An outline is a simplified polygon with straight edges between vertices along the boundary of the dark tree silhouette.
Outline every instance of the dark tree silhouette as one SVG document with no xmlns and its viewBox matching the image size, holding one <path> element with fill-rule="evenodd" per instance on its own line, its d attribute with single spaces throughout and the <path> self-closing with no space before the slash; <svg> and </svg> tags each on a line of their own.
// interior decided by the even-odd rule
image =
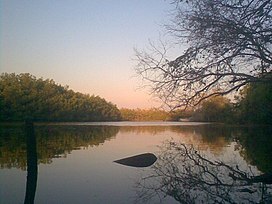
<svg viewBox="0 0 272 204">
<path fill-rule="evenodd" d="M 272 64 L 272 0 L 192 0 L 188 1 L 180 0 L 173 1 L 176 5 L 173 19 L 171 24 L 166 26 L 167 30 L 175 37 L 176 43 L 180 44 L 184 44 L 186 48 L 183 53 L 172 60 L 166 57 L 168 51 L 165 45 L 159 46 L 151 45 L 151 52 L 135 50 L 138 63 L 136 67 L 136 72 L 151 85 L 153 93 L 163 100 L 166 104 L 173 108 L 198 104 L 203 100 L 213 95 L 224 95 L 237 90 L 247 84 L 266 81 L 271 81 Z"/>
</svg>

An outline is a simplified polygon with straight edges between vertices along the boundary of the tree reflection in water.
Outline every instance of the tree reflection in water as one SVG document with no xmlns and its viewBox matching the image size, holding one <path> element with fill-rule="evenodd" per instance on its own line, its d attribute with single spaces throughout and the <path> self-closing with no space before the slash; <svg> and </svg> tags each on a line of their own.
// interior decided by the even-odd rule
<svg viewBox="0 0 272 204">
<path fill-rule="evenodd" d="M 155 196 L 159 196 L 161 200 L 163 197 L 170 196 L 180 203 L 272 203 L 272 193 L 271 174 L 267 174 L 259 176 L 255 176 L 249 165 L 247 169 L 240 169 L 237 164 L 227 164 L 221 161 L 213 160 L 209 159 L 197 150 L 191 145 L 186 145 L 182 143 L 176 143 L 172 141 L 166 141 L 160 148 L 160 152 L 158 156 L 158 160 L 152 168 L 151 174 L 141 179 L 137 184 L 137 193 L 138 195 L 137 202 L 145 202 Z"/>
<path fill-rule="evenodd" d="M 19 168 L 26 171 L 28 156 L 33 154 L 34 149 L 29 151 L 29 147 L 33 148 L 36 147 L 37 159 L 37 164 L 51 164 L 53 158 L 65 157 L 74 150 L 82 148 L 86 148 L 99 145 L 112 138 L 115 137 L 119 130 L 119 127 L 95 126 L 49 126 L 35 125 L 31 127 L 30 124 L 26 126 L 6 126 L 0 127 L 0 169 L 5 168 Z M 34 134 L 34 128 L 35 130 L 35 137 Z"/>
</svg>

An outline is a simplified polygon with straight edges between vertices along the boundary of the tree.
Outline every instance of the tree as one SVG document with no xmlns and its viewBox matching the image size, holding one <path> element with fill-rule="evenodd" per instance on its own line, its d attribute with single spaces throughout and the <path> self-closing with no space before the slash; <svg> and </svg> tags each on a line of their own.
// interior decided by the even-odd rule
<svg viewBox="0 0 272 204">
<path fill-rule="evenodd" d="M 186 48 L 182 54 L 172 60 L 167 58 L 168 49 L 164 43 L 161 47 L 151 45 L 151 52 L 142 51 L 136 50 L 136 56 L 138 63 L 136 67 L 136 72 L 145 80 L 151 84 L 153 93 L 163 100 L 169 107 L 176 108 L 191 105 L 196 105 L 205 99 L 215 95 L 224 95 L 237 90 L 247 84 L 267 81 L 271 82 L 271 78 L 267 77 L 272 70 L 272 1 L 268 0 L 192 0 L 188 1 L 180 0 L 173 1 L 176 5 L 173 19 L 171 24 L 166 26 L 167 31 L 171 33 L 176 41 L 175 43 L 185 43 Z"/>
<path fill-rule="evenodd" d="M 148 109 L 131 109 L 124 108 L 120 109 L 122 120 L 133 121 L 164 121 L 169 119 L 169 113 L 163 110 L 158 109 L 154 108 Z"/>
<path fill-rule="evenodd" d="M 185 121 L 191 118 L 194 112 L 194 110 L 193 109 L 189 109 L 189 108 L 185 110 L 183 109 L 178 109 L 171 112 L 170 113 L 170 120 L 175 121 L 181 121 L 179 120 L 183 121 L 181 120 Z"/>
<path fill-rule="evenodd" d="M 245 123 L 264 124 L 272 124 L 272 102 L 271 104 L 272 98 L 272 83 L 259 83 L 257 84 L 250 84 L 245 87 L 241 92 L 240 98 L 238 98 L 238 103 L 236 108 L 237 116 L 239 120 Z"/>
<path fill-rule="evenodd" d="M 0 74 L 0 121 L 30 121 L 28 120 L 37 121 L 107 121 L 120 120 L 121 114 L 117 106 L 98 96 L 91 96 L 87 94 L 78 93 L 68 89 L 68 87 L 57 84 L 52 80 L 43 80 L 42 78 L 38 79 L 34 76 L 27 73 L 18 75 L 14 74 L 2 73 L 4 74 Z"/>
<path fill-rule="evenodd" d="M 232 111 L 231 112 L 232 108 L 230 101 L 225 97 L 221 96 L 213 96 L 201 102 L 200 106 L 193 114 L 191 120 L 195 121 L 199 121 L 218 122 L 224 122 L 228 121 L 231 117 Z"/>
</svg>

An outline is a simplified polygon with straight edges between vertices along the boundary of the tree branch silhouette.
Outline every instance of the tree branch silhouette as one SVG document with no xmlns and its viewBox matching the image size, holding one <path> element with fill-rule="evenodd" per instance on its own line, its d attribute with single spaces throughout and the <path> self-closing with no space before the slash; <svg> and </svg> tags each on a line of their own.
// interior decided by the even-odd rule
<svg viewBox="0 0 272 204">
<path fill-rule="evenodd" d="M 174 59 L 168 59 L 166 45 L 160 41 L 160 45 L 157 47 L 151 44 L 149 52 L 136 50 L 135 54 L 138 63 L 136 67 L 136 71 L 152 88 L 152 93 L 157 96 L 166 104 L 173 109 L 181 107 L 199 104 L 204 99 L 214 95 L 224 95 L 237 90 L 249 83 L 255 83 L 267 81 L 271 82 L 272 60 L 272 2 L 268 0 L 215 1 L 205 0 L 195 0 L 189 1 L 177 0 L 173 2 L 176 6 L 171 24 L 166 26 L 167 31 L 175 38 L 173 44 L 186 45 L 185 51 Z"/>
<path fill-rule="evenodd" d="M 233 165 L 227 164 L 221 161 L 212 160 L 204 156 L 191 145 L 186 145 L 182 143 L 176 143 L 172 141 L 169 141 L 164 143 L 161 147 L 157 162 L 152 168 L 152 173 L 138 182 L 137 185 L 139 201 L 146 200 L 157 195 L 164 197 L 168 196 L 172 197 L 177 201 L 181 203 L 250 203 L 267 202 L 272 200 L 272 188 L 271 184 L 272 178 L 271 174 L 254 175 L 250 168 L 242 170 L 237 164 Z"/>
</svg>

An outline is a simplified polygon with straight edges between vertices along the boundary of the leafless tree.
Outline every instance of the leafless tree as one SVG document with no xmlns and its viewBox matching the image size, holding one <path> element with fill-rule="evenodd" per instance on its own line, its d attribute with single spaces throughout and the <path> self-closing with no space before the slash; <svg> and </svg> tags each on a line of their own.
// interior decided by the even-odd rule
<svg viewBox="0 0 272 204">
<path fill-rule="evenodd" d="M 272 0 L 191 0 L 189 1 L 179 0 L 172 2 L 175 6 L 174 16 L 171 22 L 165 27 L 170 34 L 174 36 L 175 42 L 186 47 L 182 54 L 173 59 L 169 59 L 166 57 L 168 50 L 164 44 L 161 46 L 155 46 L 151 44 L 152 51 L 144 51 L 136 50 L 136 54 L 137 62 L 136 71 L 152 88 L 152 92 L 172 108 L 177 108 L 190 105 L 195 105 L 204 99 L 213 95 L 224 95 L 237 90 L 247 84 L 252 83 L 267 81 L 271 82 L 272 62 Z"/>
</svg>

